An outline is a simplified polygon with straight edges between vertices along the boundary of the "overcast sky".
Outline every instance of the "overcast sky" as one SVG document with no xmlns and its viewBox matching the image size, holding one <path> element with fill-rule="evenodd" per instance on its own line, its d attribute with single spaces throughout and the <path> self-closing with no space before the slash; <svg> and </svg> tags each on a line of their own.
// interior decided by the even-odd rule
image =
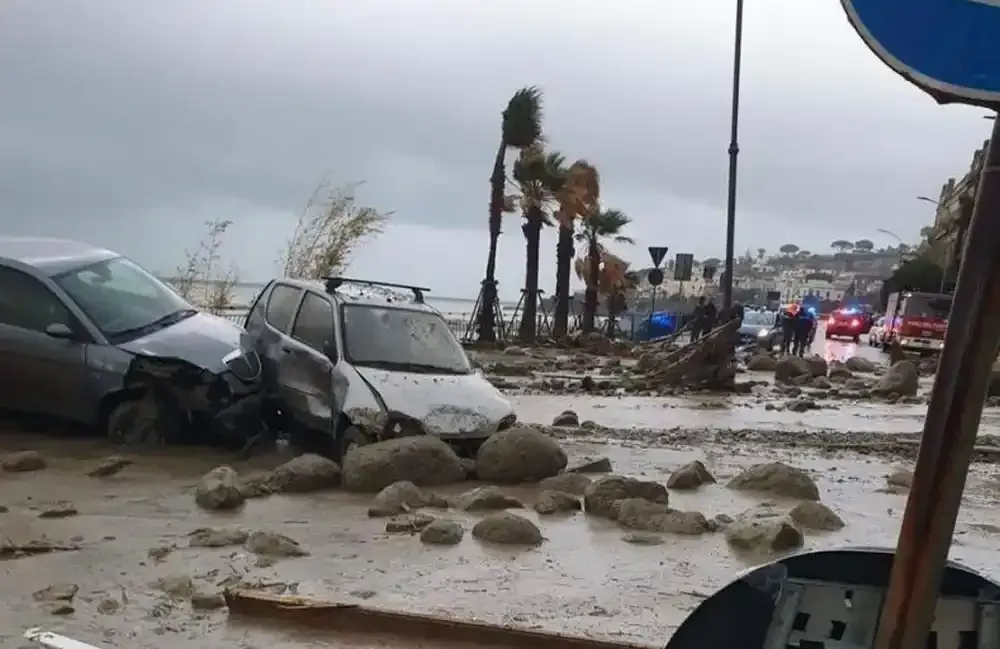
<svg viewBox="0 0 1000 649">
<path fill-rule="evenodd" d="M 364 0 L 360 2 L 306 0 L 3 0 L 0 4 L 0 228 L 9 233 L 67 236 L 114 248 L 157 270 L 174 269 L 199 238 L 206 218 L 234 220 L 226 252 L 248 279 L 266 279 L 312 187 L 325 173 L 340 181 L 365 180 L 363 200 L 396 213 L 390 231 L 356 256 L 352 274 L 421 282 L 443 296 L 475 296 L 486 262 L 488 179 L 498 140 L 500 111 L 518 86 L 539 85 L 545 92 L 545 129 L 551 145 L 571 159 L 583 157 L 600 167 L 604 201 L 633 217 L 634 250 L 620 250 L 638 265 L 647 265 L 646 245 L 662 245 L 703 258 L 724 253 L 733 19 L 733 0 L 581 2 L 575 1 Z M 748 0 L 746 9 L 737 250 L 793 243 L 814 251 L 828 250 L 831 240 L 870 238 L 879 246 L 896 243 L 877 229 L 886 228 L 914 241 L 934 209 L 914 196 L 937 196 L 946 177 L 965 173 L 973 150 L 989 135 L 982 109 L 939 106 L 879 63 L 852 31 L 837 0 Z M 499 279 L 504 296 L 514 296 L 523 282 L 523 238 L 512 215 L 500 243 Z M 542 287 L 554 285 L 554 236 L 543 241 Z"/>
</svg>

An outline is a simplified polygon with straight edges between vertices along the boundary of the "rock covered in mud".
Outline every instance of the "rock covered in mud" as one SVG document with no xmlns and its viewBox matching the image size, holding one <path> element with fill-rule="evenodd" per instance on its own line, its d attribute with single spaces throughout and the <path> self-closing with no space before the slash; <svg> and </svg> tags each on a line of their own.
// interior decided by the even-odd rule
<svg viewBox="0 0 1000 649">
<path fill-rule="evenodd" d="M 375 497 L 375 502 L 368 512 L 369 517 L 388 517 L 407 512 L 425 505 L 428 497 L 411 481 L 398 481 L 382 489 Z"/>
<path fill-rule="evenodd" d="M 453 449 L 440 439 L 430 435 L 421 435 L 389 440 L 352 448 L 343 459 L 342 482 L 344 488 L 350 491 L 366 493 L 377 492 L 395 482 L 408 481 L 418 486 L 429 486 L 444 485 L 464 481 L 467 472 Z"/>
<path fill-rule="evenodd" d="M 206 611 L 217 610 L 226 607 L 226 603 L 224 595 L 221 591 L 216 591 L 204 590 L 196 588 L 189 598 L 192 610 L 199 611 Z"/>
<path fill-rule="evenodd" d="M 249 532 L 239 528 L 198 528 L 188 535 L 190 547 L 196 547 L 215 548 L 239 545 L 244 544 L 249 536 Z"/>
<path fill-rule="evenodd" d="M 244 503 L 245 498 L 239 484 L 239 474 L 229 466 L 218 466 L 207 473 L 200 479 L 195 492 L 195 501 L 200 507 L 210 510 L 226 510 L 238 508 Z"/>
<path fill-rule="evenodd" d="M 747 370 L 752 371 L 775 371 L 778 362 L 775 358 L 768 354 L 763 352 L 758 352 L 753 355 L 747 360 L 746 365 Z"/>
<path fill-rule="evenodd" d="M 100 461 L 96 466 L 87 472 L 87 475 L 91 477 L 109 477 L 117 474 L 132 464 L 132 460 L 119 456 L 109 456 Z"/>
<path fill-rule="evenodd" d="M 245 542 L 244 546 L 247 550 L 256 554 L 272 557 L 296 557 L 307 556 L 308 552 L 303 549 L 297 541 L 283 534 L 263 531 L 255 531 L 250 534 Z"/>
<path fill-rule="evenodd" d="M 708 470 L 704 463 L 699 460 L 695 460 L 679 468 L 672 473 L 668 479 L 666 486 L 671 489 L 682 490 L 688 490 L 695 489 L 705 484 L 712 484 L 717 481 Z"/>
<path fill-rule="evenodd" d="M 318 491 L 335 487 L 339 485 L 341 476 L 340 468 L 336 462 L 316 454 L 306 453 L 281 464 L 272 471 L 268 479 L 268 485 L 274 493 L 305 493 Z"/>
<path fill-rule="evenodd" d="M 844 366 L 847 370 L 864 373 L 874 373 L 878 368 L 876 364 L 869 360 L 860 356 L 853 356 L 844 361 Z"/>
<path fill-rule="evenodd" d="M 544 433 L 528 427 L 517 427 L 494 434 L 479 449 L 476 460 L 476 467 L 479 478 L 485 481 L 507 484 L 518 484 L 526 482 L 535 482 L 558 474 L 566 467 L 568 459 L 566 453 L 554 439 Z"/>
<path fill-rule="evenodd" d="M 564 473 L 541 480 L 538 485 L 540 489 L 558 491 L 579 496 L 583 495 L 587 487 L 591 484 L 592 480 L 589 476 L 579 473 Z"/>
<path fill-rule="evenodd" d="M 552 426 L 563 427 L 575 427 L 581 425 L 577 413 L 572 410 L 565 410 L 559 415 L 555 417 L 552 423 Z"/>
<path fill-rule="evenodd" d="M 536 546 L 541 544 L 544 540 L 540 530 L 533 522 L 528 519 L 509 512 L 503 512 L 490 515 L 477 522 L 472 531 L 472 535 L 479 540 L 499 544 Z"/>
<path fill-rule="evenodd" d="M 609 458 L 605 457 L 600 457 L 596 458 L 586 459 L 575 465 L 566 469 L 565 473 L 578 473 L 582 474 L 601 473 L 611 473 L 613 468 Z M 584 428 L 588 422 L 584 422 Z"/>
<path fill-rule="evenodd" d="M 804 470 L 779 462 L 753 465 L 730 480 L 727 486 L 733 489 L 745 491 L 765 492 L 784 497 L 808 500 L 819 500 L 819 492 L 815 481 Z"/>
<path fill-rule="evenodd" d="M 805 539 L 801 531 L 788 516 L 766 507 L 761 507 L 744 513 L 725 526 L 724 530 L 726 539 L 730 546 L 739 551 L 757 554 L 766 554 L 784 552 L 802 547 Z"/>
<path fill-rule="evenodd" d="M 522 508 L 523 504 L 520 500 L 506 494 L 498 486 L 488 485 L 468 490 L 454 500 L 457 509 L 470 512 L 495 511 L 511 508 Z"/>
<path fill-rule="evenodd" d="M 656 532 L 664 532 L 687 535 L 696 535 L 711 531 L 712 527 L 704 516 L 698 512 L 687 512 L 671 509 L 667 504 L 653 502 L 640 498 L 630 498 L 614 502 L 614 519 L 624 527 L 637 530 Z"/>
<path fill-rule="evenodd" d="M 894 490 L 905 490 L 911 488 L 914 478 L 914 472 L 907 469 L 896 469 L 886 477 L 887 486 Z"/>
<path fill-rule="evenodd" d="M 872 390 L 873 394 L 884 396 L 894 395 L 913 396 L 918 392 L 919 376 L 916 366 L 910 360 L 902 360 L 893 364 L 878 380 Z"/>
<path fill-rule="evenodd" d="M 775 380 L 781 382 L 789 382 L 800 377 L 811 377 L 812 373 L 809 365 L 804 358 L 792 355 L 785 355 L 778 360 L 775 367 Z"/>
<path fill-rule="evenodd" d="M 631 498 L 638 498 L 665 505 L 669 503 L 669 497 L 666 487 L 656 482 L 644 481 L 622 476 L 608 475 L 593 481 L 586 489 L 584 495 L 584 511 L 590 514 L 614 519 L 616 515 L 615 502 Z"/>
<path fill-rule="evenodd" d="M 801 527 L 809 530 L 832 531 L 842 529 L 845 525 L 844 521 L 829 507 L 821 503 L 812 501 L 798 503 L 789 513 L 790 518 Z"/>
<path fill-rule="evenodd" d="M 543 490 L 539 494 L 536 502 L 534 506 L 535 511 L 540 514 L 547 515 L 582 510 L 582 505 L 579 497 L 569 493 L 553 490 Z"/>
<path fill-rule="evenodd" d="M 827 375 L 828 367 L 828 363 L 823 357 L 816 355 L 811 355 L 804 358 L 811 377 L 824 377 Z"/>
<path fill-rule="evenodd" d="M 437 519 L 432 522 L 423 529 L 420 534 L 420 539 L 423 543 L 431 545 L 443 545 L 450 546 L 459 544 L 464 536 L 464 530 L 461 524 L 456 521 L 444 519 Z"/>
<path fill-rule="evenodd" d="M 7 454 L 0 458 L 0 468 L 7 472 L 30 472 L 44 469 L 48 465 L 45 459 L 39 452 L 32 450 L 26 450 Z"/>
<path fill-rule="evenodd" d="M 387 533 L 398 534 L 408 533 L 413 534 L 422 530 L 434 522 L 435 518 L 429 514 L 419 513 L 397 516 L 392 518 L 386 523 L 385 530 Z"/>
<path fill-rule="evenodd" d="M 848 379 L 853 378 L 852 371 L 848 368 L 846 364 L 838 361 L 835 361 L 829 364 L 828 376 L 831 382 L 839 383 L 843 383 Z M 859 357 L 851 357 L 855 359 Z"/>
</svg>

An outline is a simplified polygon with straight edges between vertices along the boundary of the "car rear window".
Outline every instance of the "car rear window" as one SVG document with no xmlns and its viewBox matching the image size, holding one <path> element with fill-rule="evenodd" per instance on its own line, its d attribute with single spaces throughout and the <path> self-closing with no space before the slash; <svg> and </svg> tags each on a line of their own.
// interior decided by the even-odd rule
<svg viewBox="0 0 1000 649">
<path fill-rule="evenodd" d="M 300 298 L 301 290 L 294 287 L 279 284 L 273 288 L 269 297 L 265 313 L 268 323 L 279 331 L 287 332 L 295 313 Z"/>
</svg>

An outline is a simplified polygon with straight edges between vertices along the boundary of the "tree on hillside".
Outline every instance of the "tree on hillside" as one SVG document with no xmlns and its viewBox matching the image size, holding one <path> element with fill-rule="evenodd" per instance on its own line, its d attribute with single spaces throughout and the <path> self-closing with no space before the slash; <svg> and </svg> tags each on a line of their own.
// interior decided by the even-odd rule
<svg viewBox="0 0 1000 649">
<path fill-rule="evenodd" d="M 871 240 L 865 239 L 861 239 L 854 242 L 854 250 L 858 252 L 870 252 L 875 248 L 874 244 Z"/>
<path fill-rule="evenodd" d="M 489 248 L 484 279 L 482 283 L 482 307 L 479 314 L 478 335 L 480 340 L 494 342 L 496 338 L 495 321 L 497 315 L 495 309 L 497 301 L 496 264 L 498 243 L 501 232 L 503 214 L 508 206 L 506 194 L 506 152 L 508 148 L 523 150 L 540 142 L 542 138 L 542 91 L 536 87 L 526 87 L 517 91 L 509 101 L 501 119 L 501 139 L 496 156 L 490 181 L 491 187 L 489 210 Z"/>
<path fill-rule="evenodd" d="M 533 343 L 537 335 L 537 319 L 538 287 L 540 264 L 540 239 L 542 227 L 553 225 L 550 212 L 555 203 L 555 196 L 562 188 L 566 177 L 565 158 L 557 152 L 546 152 L 539 146 L 523 149 L 513 168 L 513 178 L 520 191 L 517 198 L 523 219 L 522 226 L 526 247 L 526 258 L 523 307 L 518 336 L 523 343 Z"/>
<path fill-rule="evenodd" d="M 597 169 L 584 160 L 577 160 L 567 169 L 565 181 L 560 191 L 556 195 L 558 206 L 555 217 L 559 225 L 559 235 L 557 247 L 556 298 L 553 321 L 553 337 L 557 339 L 564 338 L 568 332 L 572 264 L 575 253 L 574 246 L 574 237 L 578 220 L 591 211 L 598 204 L 600 191 L 599 175 Z"/>
<path fill-rule="evenodd" d="M 762 263 L 765 259 L 767 252 L 765 248 L 758 248 L 756 252 L 757 252 L 757 258 L 758 262 Z"/>
<path fill-rule="evenodd" d="M 702 261 L 701 264 L 704 267 L 713 267 L 718 268 L 722 263 L 721 259 L 712 257 L 713 258 L 707 258 Z"/>
<path fill-rule="evenodd" d="M 832 241 L 831 246 L 835 251 L 843 253 L 851 250 L 854 248 L 854 244 L 852 242 L 842 239 Z"/>
<path fill-rule="evenodd" d="M 581 230 L 577 235 L 578 240 L 587 244 L 586 263 L 583 267 L 583 276 L 586 284 L 583 321 L 583 332 L 588 333 L 594 331 L 602 264 L 602 259 L 609 254 L 602 243 L 602 239 L 612 239 L 616 242 L 630 244 L 634 243 L 631 238 L 622 235 L 622 230 L 632 221 L 622 211 L 611 209 L 605 209 L 595 206 L 581 221 Z M 577 268 L 579 274 L 581 266 L 578 262 Z"/>
<path fill-rule="evenodd" d="M 306 279 L 318 279 L 342 273 L 347 267 L 354 252 L 362 244 L 381 234 L 392 213 L 380 211 L 373 207 L 357 204 L 355 190 L 363 183 L 354 183 L 339 187 L 332 186 L 329 180 L 324 179 L 317 188 L 299 217 L 294 230 L 279 261 L 285 276 Z"/>
<path fill-rule="evenodd" d="M 779 248 L 779 252 L 787 256 L 793 255 L 799 251 L 799 247 L 794 244 L 789 243 L 783 245 Z"/>
</svg>

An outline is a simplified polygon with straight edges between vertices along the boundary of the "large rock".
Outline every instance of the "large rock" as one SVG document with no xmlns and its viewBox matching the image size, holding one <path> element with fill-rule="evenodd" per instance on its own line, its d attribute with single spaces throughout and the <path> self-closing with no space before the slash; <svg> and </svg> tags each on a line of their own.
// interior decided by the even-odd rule
<svg viewBox="0 0 1000 649">
<path fill-rule="evenodd" d="M 45 459 L 39 452 L 32 450 L 26 450 L 24 451 L 12 452 L 0 458 L 0 468 L 8 472 L 31 472 L 43 469 L 48 465 Z"/>
<path fill-rule="evenodd" d="M 682 490 L 688 490 L 695 489 L 705 484 L 715 483 L 716 481 L 701 460 L 695 460 L 681 467 L 673 472 L 668 479 L 666 486 L 671 489 Z"/>
<path fill-rule="evenodd" d="M 313 492 L 339 486 L 341 475 L 340 467 L 330 459 L 314 454 L 304 454 L 286 462 L 274 469 L 268 480 L 269 486 L 274 492 L 297 493 Z"/>
<path fill-rule="evenodd" d="M 790 518 L 796 523 L 803 528 L 812 530 L 831 531 L 842 529 L 845 525 L 844 521 L 832 510 L 824 504 L 812 501 L 798 503 L 789 513 Z"/>
<path fill-rule="evenodd" d="M 775 371 L 778 363 L 777 360 L 768 354 L 764 353 L 757 353 L 752 355 L 746 363 L 747 370 L 752 371 Z"/>
<path fill-rule="evenodd" d="M 817 355 L 810 355 L 804 359 L 808 367 L 812 377 L 825 377 L 828 370 L 828 364 L 825 359 Z"/>
<path fill-rule="evenodd" d="M 456 499 L 455 504 L 458 509 L 471 512 L 481 511 L 496 511 L 511 508 L 521 508 L 524 504 L 519 500 L 506 494 L 496 486 L 489 485 L 476 488 L 462 494 Z"/>
<path fill-rule="evenodd" d="M 418 486 L 432 486 L 456 483 L 465 480 L 466 471 L 457 455 L 446 443 L 430 435 L 404 437 L 352 448 L 343 460 L 342 483 L 344 488 L 351 491 L 369 493 L 376 492 L 396 482 L 409 481 Z"/>
<path fill-rule="evenodd" d="M 476 523 L 472 530 L 472 534 L 475 538 L 492 543 L 514 545 L 528 545 L 533 546 L 541 544 L 544 539 L 538 527 L 531 521 L 523 517 L 507 512 L 490 515 Z"/>
<path fill-rule="evenodd" d="M 872 390 L 873 394 L 884 396 L 892 395 L 913 396 L 918 392 L 919 374 L 916 367 L 911 361 L 902 360 L 895 363 L 881 376 Z"/>
<path fill-rule="evenodd" d="M 565 452 L 553 438 L 539 431 L 525 427 L 518 427 L 497 433 L 484 442 L 477 453 L 476 466 L 477 474 L 481 480 L 506 484 L 517 484 L 527 482 L 535 482 L 558 474 L 567 466 L 567 456 Z"/>
<path fill-rule="evenodd" d="M 240 487 L 238 473 L 229 466 L 219 466 L 205 474 L 198 483 L 195 493 L 195 503 L 206 510 L 226 510 L 238 508 L 244 503 L 245 499 L 243 492 Z"/>
<path fill-rule="evenodd" d="M 753 465 L 730 480 L 727 486 L 733 489 L 747 491 L 765 492 L 784 497 L 795 498 L 814 501 L 819 500 L 819 492 L 815 481 L 803 470 L 778 462 Z"/>
<path fill-rule="evenodd" d="M 615 507 L 615 503 L 622 500 L 633 498 L 638 498 L 667 506 L 669 499 L 667 489 L 659 483 L 648 481 L 642 481 L 622 476 L 608 475 L 600 478 L 591 483 L 584 492 L 584 510 L 590 514 L 614 519 L 617 514 Z"/>
<path fill-rule="evenodd" d="M 614 504 L 615 519 L 626 528 L 645 531 L 665 532 L 688 535 L 697 535 L 711 530 L 711 526 L 703 515 L 697 512 L 686 512 L 670 509 L 666 504 L 653 502 L 640 498 L 629 498 L 618 501 Z"/>
<path fill-rule="evenodd" d="M 875 363 L 861 356 L 853 356 L 844 361 L 844 366 L 847 370 L 864 373 L 873 373 L 879 368 Z"/>
<path fill-rule="evenodd" d="M 428 497 L 411 481 L 398 481 L 384 488 L 376 495 L 374 505 L 367 511 L 370 517 L 390 517 L 407 512 L 425 505 Z"/>
<path fill-rule="evenodd" d="M 756 554 L 765 554 L 785 552 L 799 548 L 803 545 L 804 537 L 801 531 L 788 516 L 766 508 L 746 512 L 724 527 L 726 539 L 730 546 L 739 551 Z"/>
<path fill-rule="evenodd" d="M 534 506 L 535 511 L 540 514 L 547 515 L 566 512 L 577 511 L 581 510 L 581 503 L 578 497 L 572 494 L 564 492 L 551 490 L 542 490 Z"/>
<path fill-rule="evenodd" d="M 464 535 L 464 530 L 461 524 L 457 521 L 442 519 L 437 519 L 428 524 L 420 533 L 420 540 L 424 543 L 430 545 L 442 545 L 451 546 L 460 543 Z"/>
<path fill-rule="evenodd" d="M 809 365 L 804 358 L 792 355 L 786 355 L 778 360 L 775 369 L 775 380 L 782 382 L 791 382 L 795 379 L 802 377 L 812 377 L 812 372 Z"/>
<path fill-rule="evenodd" d="M 592 480 L 589 476 L 578 473 L 564 473 L 541 480 L 538 485 L 540 489 L 558 491 L 579 496 L 583 495 L 587 487 L 591 484 Z"/>
</svg>

